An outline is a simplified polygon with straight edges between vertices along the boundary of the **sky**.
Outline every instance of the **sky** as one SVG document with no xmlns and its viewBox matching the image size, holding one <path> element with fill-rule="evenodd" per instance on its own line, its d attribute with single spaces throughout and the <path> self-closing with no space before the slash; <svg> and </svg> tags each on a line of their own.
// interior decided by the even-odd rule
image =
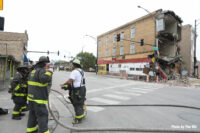
<svg viewBox="0 0 200 133">
<path fill-rule="evenodd" d="M 4 7 L 3 11 L 0 11 L 0 16 L 5 17 L 5 24 L 4 31 L 11 32 L 18 32 L 23 33 L 26 29 L 29 37 L 28 46 L 28 51 L 48 51 L 55 52 L 60 51 L 60 57 L 55 54 L 50 54 L 49 56 L 51 60 L 69 60 L 71 56 L 76 56 L 76 54 L 82 51 L 93 53 L 96 57 L 96 42 L 95 38 L 99 35 L 122 25 L 143 16 L 147 14 L 144 10 L 137 7 L 139 5 L 145 8 L 151 12 L 159 9 L 168 10 L 173 10 L 177 15 L 181 17 L 183 21 L 183 25 L 188 24 L 194 25 L 194 20 L 199 19 L 198 23 L 200 23 L 200 11 L 199 4 L 200 6 L 200 0 L 169 0 L 165 1 L 159 0 L 4 0 Z M 44 54 L 28 53 L 28 58 L 35 61 L 42 55 L 48 55 Z M 200 37 L 197 37 L 197 57 L 200 61 Z M 200 24 L 198 26 L 197 32 L 200 36 Z M 91 37 L 85 35 L 87 35 L 93 36 Z"/>
</svg>

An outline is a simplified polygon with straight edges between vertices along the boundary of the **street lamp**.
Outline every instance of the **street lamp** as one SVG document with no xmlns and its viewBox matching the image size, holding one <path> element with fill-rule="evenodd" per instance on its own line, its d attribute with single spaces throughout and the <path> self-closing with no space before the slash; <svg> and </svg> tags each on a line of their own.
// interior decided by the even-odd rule
<svg viewBox="0 0 200 133">
<path fill-rule="evenodd" d="M 93 37 L 94 36 L 88 35 L 86 34 L 85 36 L 92 38 L 94 41 L 95 39 L 95 44 L 97 45 L 97 49 L 96 56 L 97 57 L 96 62 L 96 76 L 98 72 L 98 49 L 97 38 Z"/>
<path fill-rule="evenodd" d="M 137 6 L 137 7 L 142 9 L 146 11 L 147 13 L 151 14 L 151 12 L 144 8 L 140 6 Z"/>
</svg>

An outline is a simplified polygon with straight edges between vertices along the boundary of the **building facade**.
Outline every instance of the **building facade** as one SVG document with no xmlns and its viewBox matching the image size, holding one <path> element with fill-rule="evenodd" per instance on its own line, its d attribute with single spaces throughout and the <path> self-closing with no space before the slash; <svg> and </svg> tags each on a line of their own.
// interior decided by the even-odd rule
<svg viewBox="0 0 200 133">
<path fill-rule="evenodd" d="M 183 60 L 183 69 L 187 70 L 189 75 L 192 76 L 194 72 L 194 31 L 191 25 L 186 25 L 182 26 L 182 38 L 181 36 L 182 40 L 179 43 L 180 48 L 180 52 Z"/>
<path fill-rule="evenodd" d="M 22 33 L 6 32 L 0 32 L 0 55 L 12 55 L 16 60 L 17 61 L 21 63 L 22 64 L 24 59 L 24 55 L 27 55 L 28 38 L 28 35 L 26 31 L 24 32 L 26 33 Z"/>
<path fill-rule="evenodd" d="M 102 34 L 97 37 L 98 51 L 98 73 L 102 74 L 109 73 L 113 74 L 126 73 L 133 75 L 143 75 L 143 69 L 150 66 L 149 62 L 152 62 L 152 57 L 154 57 L 153 62 L 155 61 L 155 58 L 159 57 L 161 58 L 157 59 L 163 61 L 159 64 L 166 67 L 164 58 L 165 59 L 170 57 L 170 59 L 176 57 L 177 48 L 176 42 L 180 41 L 181 27 L 182 20 L 172 11 L 162 11 L 161 9 L 156 11 L 135 20 Z M 116 41 L 117 34 L 120 34 L 120 41 Z M 144 45 L 141 45 L 142 38 L 144 42 Z M 163 74 L 165 70 L 161 69 Z"/>
<path fill-rule="evenodd" d="M 24 63 L 24 56 L 26 56 L 27 52 L 28 39 L 28 35 L 26 31 L 24 32 L 26 33 L 20 33 L 4 32 L 0 32 L 0 89 L 3 89 L 8 88 L 10 81 L 11 78 L 14 77 L 16 70 L 16 69 L 19 65 Z"/>
<path fill-rule="evenodd" d="M 140 46 L 140 43 L 133 42 L 130 41 L 137 41 L 139 42 L 143 38 L 145 43 L 154 44 L 155 26 L 154 17 L 156 12 L 152 13 L 154 14 L 150 14 L 138 19 L 121 26 L 117 28 L 107 32 L 97 37 L 98 43 L 98 61 L 99 67 L 98 71 L 100 72 L 103 68 L 107 72 L 114 73 L 118 73 L 120 72 L 118 71 L 122 69 L 116 69 L 118 68 L 122 68 L 127 67 L 122 65 L 125 63 L 147 63 L 148 61 L 148 56 L 149 54 L 153 54 L 153 47 L 148 45 Z M 120 33 L 120 40 L 118 43 L 116 39 L 118 33 L 119 35 Z M 138 66 L 138 68 L 142 67 L 143 66 Z M 125 41 L 127 40 L 131 40 L 129 41 Z"/>
</svg>

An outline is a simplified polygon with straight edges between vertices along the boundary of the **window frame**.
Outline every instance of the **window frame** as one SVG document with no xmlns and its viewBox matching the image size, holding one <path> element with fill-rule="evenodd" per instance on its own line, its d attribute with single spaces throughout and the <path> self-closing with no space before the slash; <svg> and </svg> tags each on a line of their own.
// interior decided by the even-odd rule
<svg viewBox="0 0 200 133">
<path fill-rule="evenodd" d="M 134 26 L 132 26 L 131 29 L 131 38 L 134 38 L 135 36 L 136 31 Z M 134 36 L 132 36 L 133 34 L 132 29 L 134 29 Z"/>
<path fill-rule="evenodd" d="M 134 54 L 135 52 L 135 45 L 136 44 L 132 43 L 130 45 L 130 54 Z M 134 48 L 131 47 L 132 45 L 133 47 Z M 133 51 L 132 52 L 132 50 L 133 50 Z"/>
<path fill-rule="evenodd" d="M 124 45 L 120 45 L 120 55 L 125 55 L 124 54 Z M 123 46 L 123 54 L 122 54 L 122 50 L 121 49 Z"/>
<path fill-rule="evenodd" d="M 116 47 L 113 47 L 113 56 L 116 56 Z M 115 51 L 115 52 L 114 53 L 114 51 Z"/>
</svg>

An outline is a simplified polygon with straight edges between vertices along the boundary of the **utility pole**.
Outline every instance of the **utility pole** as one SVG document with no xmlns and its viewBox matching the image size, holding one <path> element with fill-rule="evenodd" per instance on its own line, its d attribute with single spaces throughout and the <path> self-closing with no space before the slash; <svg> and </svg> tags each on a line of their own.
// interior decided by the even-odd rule
<svg viewBox="0 0 200 133">
<path fill-rule="evenodd" d="M 197 20 L 195 20 L 194 29 L 194 77 L 198 76 L 197 75 L 197 71 L 198 67 L 196 64 L 197 64 L 196 53 L 196 43 L 197 35 L 196 31 L 197 27 Z"/>
<path fill-rule="evenodd" d="M 97 38 L 94 37 L 90 35 L 84 35 L 87 36 L 93 39 L 94 41 L 95 39 L 95 43 L 97 46 L 97 48 L 96 59 L 97 57 L 96 62 L 96 76 L 98 73 L 98 43 Z"/>
<path fill-rule="evenodd" d="M 157 48 L 158 48 L 158 39 L 156 37 L 156 31 L 157 33 L 156 26 L 156 12 L 155 15 L 148 10 L 143 7 L 139 6 L 137 6 L 137 7 L 142 9 L 152 16 L 154 20 L 153 19 L 155 27 L 154 28 L 154 47 Z M 159 52 L 157 49 L 155 55 L 156 53 L 158 57 L 159 56 Z"/>
</svg>

